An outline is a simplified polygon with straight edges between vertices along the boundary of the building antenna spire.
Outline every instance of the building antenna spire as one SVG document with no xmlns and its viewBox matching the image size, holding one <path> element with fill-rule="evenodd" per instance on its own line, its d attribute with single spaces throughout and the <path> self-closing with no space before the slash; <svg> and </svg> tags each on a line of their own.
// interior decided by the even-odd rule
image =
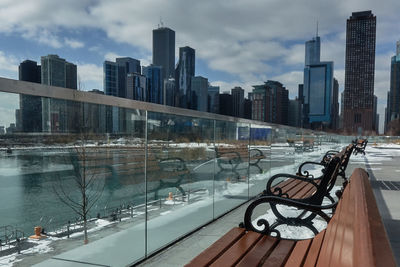
<svg viewBox="0 0 400 267">
<path fill-rule="evenodd" d="M 164 24 L 162 20 L 162 19 L 161 15 L 160 18 L 159 28 L 162 27 L 160 28 L 164 27 Z"/>
<path fill-rule="evenodd" d="M 317 19 L 316 26 L 316 37 L 318 37 L 318 21 Z"/>
</svg>

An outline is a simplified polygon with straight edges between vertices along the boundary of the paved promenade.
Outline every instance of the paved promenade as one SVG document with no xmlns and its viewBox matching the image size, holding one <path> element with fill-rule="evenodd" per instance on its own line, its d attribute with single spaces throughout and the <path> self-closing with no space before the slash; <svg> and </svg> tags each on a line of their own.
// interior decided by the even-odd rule
<svg viewBox="0 0 400 267">
<path fill-rule="evenodd" d="M 349 176 L 355 168 L 360 167 L 368 171 L 375 196 L 397 263 L 400 267 L 400 146 L 371 146 L 367 147 L 366 156 L 359 155 L 351 157 L 350 163 L 346 172 Z M 242 221 L 247 204 L 245 204 L 218 220 L 205 227 L 188 237 L 142 263 L 138 266 L 167 266 L 183 266 L 214 242 L 233 227 L 237 226 Z"/>
</svg>

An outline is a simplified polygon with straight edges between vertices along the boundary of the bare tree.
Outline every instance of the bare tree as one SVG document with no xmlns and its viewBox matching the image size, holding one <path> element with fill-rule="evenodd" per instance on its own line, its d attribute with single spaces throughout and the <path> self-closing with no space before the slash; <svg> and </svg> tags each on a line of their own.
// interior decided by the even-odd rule
<svg viewBox="0 0 400 267">
<path fill-rule="evenodd" d="M 81 142 L 75 145 L 74 148 L 70 149 L 67 157 L 66 158 L 67 162 L 73 166 L 73 170 L 72 180 L 60 179 L 63 177 L 58 177 L 57 183 L 53 183 L 53 189 L 60 200 L 62 202 L 74 211 L 77 215 L 81 217 L 83 222 L 84 236 L 84 244 L 88 243 L 87 223 L 89 218 L 89 213 L 104 191 L 105 183 L 105 178 L 107 171 L 105 167 L 98 158 L 99 156 L 95 148 L 91 148 L 87 147 L 88 135 L 83 133 L 80 140 Z"/>
</svg>

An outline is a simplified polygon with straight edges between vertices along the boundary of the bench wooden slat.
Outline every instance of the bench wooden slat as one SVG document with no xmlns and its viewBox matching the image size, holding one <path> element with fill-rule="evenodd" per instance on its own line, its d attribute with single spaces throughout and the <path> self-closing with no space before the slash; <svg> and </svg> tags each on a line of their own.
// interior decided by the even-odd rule
<svg viewBox="0 0 400 267">
<path fill-rule="evenodd" d="M 368 267 L 377 266 L 394 267 L 396 265 L 377 206 L 372 189 L 369 183 L 367 173 L 361 169 L 356 169 L 351 176 L 350 181 L 345 189 L 334 214 L 326 229 L 311 239 L 298 241 L 292 240 L 280 240 L 270 236 L 266 236 L 250 231 L 246 232 L 233 243 L 222 245 L 218 256 L 213 257 L 213 266 L 232 266 L 236 264 L 240 266 L 303 266 L 307 267 L 318 266 L 344 266 L 364 266 Z M 308 194 L 313 190 L 307 185 L 298 184 L 298 187 L 304 186 L 297 194 Z M 198 264 L 193 266 L 209 266 L 206 264 Z M 287 185 L 292 186 L 292 181 Z"/>
<path fill-rule="evenodd" d="M 354 262 L 359 266 L 396 266 L 389 242 L 388 241 L 387 235 L 383 225 L 372 189 L 371 185 L 366 177 L 367 173 L 362 169 L 356 169 L 353 174 L 354 175 L 360 176 L 360 178 L 354 180 L 353 188 L 366 195 L 364 200 L 358 198 L 355 201 L 355 219 L 354 224 L 356 225 L 355 230 L 355 239 L 362 244 L 356 247 Z M 362 177 L 363 172 L 366 174 Z"/>
<path fill-rule="evenodd" d="M 252 232 L 247 232 L 247 234 L 243 236 L 214 262 L 209 266 L 211 267 L 224 266 L 233 266 L 238 262 L 240 261 L 244 254 L 245 255 L 262 237 L 263 236 L 258 233 Z"/>
<path fill-rule="evenodd" d="M 343 197 L 336 210 L 335 215 L 329 223 L 329 226 L 326 231 L 324 241 L 322 245 L 321 252 L 322 257 L 319 257 L 317 265 L 322 267 L 329 266 L 330 261 L 331 257 L 331 254 L 335 245 L 336 240 L 335 239 L 341 219 L 343 219 L 344 216 L 342 212 L 342 209 L 346 209 L 348 205 L 347 204 L 345 208 L 341 203 L 346 200 L 346 204 L 349 199 L 349 194 L 347 194 L 348 190 L 346 190 L 346 191 L 343 195 Z"/>
<path fill-rule="evenodd" d="M 193 266 L 191 267 L 205 266 L 210 264 L 230 247 L 245 234 L 245 230 L 241 228 L 235 227 L 228 232 L 209 247 L 200 254 L 185 266 Z"/>
<path fill-rule="evenodd" d="M 285 265 L 285 266 L 289 267 L 301 267 L 308 252 L 309 247 L 312 242 L 312 239 L 308 239 L 306 240 L 302 240 L 297 242 L 292 252 Z"/>
<path fill-rule="evenodd" d="M 294 199 L 297 198 L 302 198 L 303 194 L 301 192 L 303 189 L 310 185 L 309 183 L 303 181 L 299 181 L 301 182 L 296 185 L 298 186 L 293 187 L 291 190 L 287 191 L 287 194 L 290 196 L 288 197 Z"/>
<path fill-rule="evenodd" d="M 292 240 L 280 240 L 277 246 L 276 247 L 269 256 L 264 262 L 263 267 L 273 267 L 282 266 L 284 265 L 292 250 L 296 242 Z"/>
<path fill-rule="evenodd" d="M 323 230 L 322 232 L 315 236 L 312 242 L 306 258 L 303 266 L 306 267 L 312 267 L 316 266 L 317 261 L 320 254 L 321 246 L 324 240 L 326 234 L 326 230 Z"/>
<path fill-rule="evenodd" d="M 274 248 L 278 241 L 278 239 L 268 236 L 264 236 L 243 258 L 237 265 L 237 267 L 241 267 L 258 266 L 261 262 L 262 264 L 263 259 L 271 253 L 273 248 Z"/>
</svg>

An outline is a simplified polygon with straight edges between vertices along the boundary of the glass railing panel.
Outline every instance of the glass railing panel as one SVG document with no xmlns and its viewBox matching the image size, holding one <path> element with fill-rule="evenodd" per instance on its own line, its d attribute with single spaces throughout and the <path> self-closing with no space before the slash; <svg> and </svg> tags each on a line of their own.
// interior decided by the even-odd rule
<svg viewBox="0 0 400 267">
<path fill-rule="evenodd" d="M 147 237 L 148 241 L 147 251 L 150 253 L 203 225 L 213 219 L 213 188 L 215 151 L 214 146 L 214 121 L 212 120 L 150 112 L 149 111 L 147 124 L 148 134 L 147 175 L 147 192 L 148 206 Z"/>
<path fill-rule="evenodd" d="M 224 121 L 218 121 L 217 119 L 215 127 L 215 140 L 216 162 L 214 190 L 214 217 L 217 217 L 227 212 L 233 208 L 248 200 L 248 179 L 249 157 L 249 138 L 250 126 L 249 124 Z"/>
<path fill-rule="evenodd" d="M 296 169 L 296 157 L 300 157 L 303 152 L 303 149 L 305 149 L 301 134 L 299 134 L 294 130 L 288 127 L 280 126 L 281 127 L 274 126 L 272 133 L 271 156 L 271 176 L 278 173 L 295 173 Z"/>
<path fill-rule="evenodd" d="M 249 151 L 250 155 L 249 166 L 249 196 L 253 197 L 262 192 L 266 187 L 267 182 L 270 177 L 271 159 L 271 146 L 272 128 L 273 127 L 255 123 L 251 125 L 249 136 L 250 138 L 250 147 Z"/>
<path fill-rule="evenodd" d="M 142 176 L 132 173 L 132 165 L 140 169 L 144 164 L 144 135 L 145 117 L 143 111 L 120 109 L 118 114 L 113 116 L 112 107 L 108 106 L 43 97 L 4 93 L 0 93 L 0 99 L 7 99 L 7 105 L 2 104 L 2 115 L 0 119 L 0 125 L 9 125 L 1 135 L 1 147 L 3 151 L 0 156 L 0 177 L 2 184 L 0 188 L 0 227 L 13 230 L 12 236 L 6 233 L 1 237 L 3 246 L 5 239 L 21 238 L 21 246 L 29 247 L 33 250 L 39 246 L 44 246 L 49 253 L 41 254 L 39 259 L 32 262 L 39 262 L 55 255 L 65 259 L 86 262 L 93 264 L 114 264 L 127 265 L 145 257 L 144 199 L 144 169 L 140 172 Z M 43 242 L 25 238 L 33 234 L 35 226 L 40 226 L 47 237 Z M 30 265 L 32 258 L 24 257 L 21 264 Z M 108 246 L 117 242 L 122 246 Z M 115 259 L 107 257 L 112 252 Z M 85 239 L 85 227 L 88 233 Z M 131 128 L 123 128 L 131 124 Z"/>
</svg>

